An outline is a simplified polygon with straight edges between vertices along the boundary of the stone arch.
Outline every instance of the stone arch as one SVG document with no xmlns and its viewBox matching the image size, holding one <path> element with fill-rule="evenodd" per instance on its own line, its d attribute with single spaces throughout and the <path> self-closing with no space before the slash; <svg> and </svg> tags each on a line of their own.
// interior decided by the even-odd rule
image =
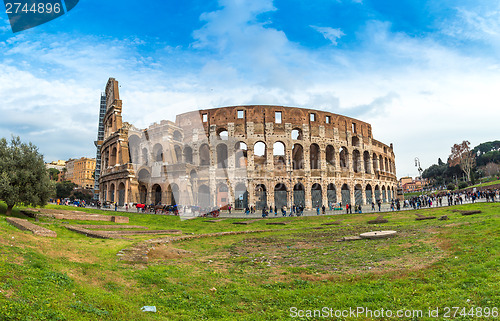
<svg viewBox="0 0 500 321">
<path fill-rule="evenodd" d="M 287 198 L 288 200 L 287 194 L 287 190 L 286 185 L 282 183 L 279 183 L 275 185 L 274 190 L 274 201 L 275 201 L 274 205 L 277 209 L 281 209 L 283 206 L 287 206 Z"/>
<path fill-rule="evenodd" d="M 351 140 L 352 146 L 356 147 L 360 147 L 360 141 L 358 137 L 357 136 L 353 136 Z"/>
<path fill-rule="evenodd" d="M 163 148 L 161 144 L 158 143 L 154 145 L 153 148 L 154 161 L 159 162 L 163 162 L 164 158 Z"/>
<path fill-rule="evenodd" d="M 291 139 L 294 140 L 302 140 L 303 138 L 302 129 L 301 129 L 297 127 L 295 128 L 293 128 L 291 132 Z"/>
<path fill-rule="evenodd" d="M 375 200 L 377 201 L 381 200 L 381 195 L 380 188 L 377 184 L 375 187 Z"/>
<path fill-rule="evenodd" d="M 349 168 L 348 157 L 348 152 L 346 147 L 342 146 L 339 152 L 339 160 L 341 169 L 345 170 Z"/>
<path fill-rule="evenodd" d="M 349 187 L 347 184 L 343 184 L 342 186 L 341 193 L 342 201 L 342 205 L 345 206 L 347 204 L 351 204 L 350 188 Z"/>
<path fill-rule="evenodd" d="M 280 141 L 278 141 L 273 144 L 273 153 L 274 165 L 276 170 L 285 170 L 286 168 L 285 154 L 286 148 L 284 143 Z"/>
<path fill-rule="evenodd" d="M 246 143 L 240 141 L 235 144 L 235 167 L 238 168 L 246 168 L 247 164 L 247 147 Z"/>
<path fill-rule="evenodd" d="M 113 183 L 110 184 L 109 195 L 110 193 L 109 197 L 109 201 L 111 202 L 115 202 L 115 184 Z"/>
<path fill-rule="evenodd" d="M 386 187 L 384 186 L 382 186 L 382 200 L 383 202 L 387 202 L 387 200 Z"/>
<path fill-rule="evenodd" d="M 326 150 L 326 162 L 327 168 L 335 169 L 335 151 L 333 146 L 331 145 L 327 145 Z"/>
<path fill-rule="evenodd" d="M 267 150 L 266 145 L 263 141 L 259 141 L 254 144 L 254 163 L 257 169 L 258 168 L 264 168 L 267 162 Z"/>
<path fill-rule="evenodd" d="M 228 140 L 228 132 L 226 128 L 219 128 L 217 131 L 217 138 L 220 140 Z"/>
<path fill-rule="evenodd" d="M 227 145 L 223 143 L 219 144 L 218 144 L 216 148 L 217 158 L 217 167 L 220 168 L 227 168 L 228 166 L 228 152 Z"/>
<path fill-rule="evenodd" d="M 162 202 L 162 189 L 160 185 L 156 184 L 152 186 L 152 192 L 154 193 L 153 198 L 153 202 L 155 205 L 163 203 Z"/>
<path fill-rule="evenodd" d="M 367 184 L 365 190 L 366 203 L 369 204 L 371 204 L 373 201 L 373 193 L 372 188 L 370 184 Z"/>
<path fill-rule="evenodd" d="M 146 186 L 142 184 L 139 187 L 139 203 L 144 204 L 146 204 L 147 200 L 147 195 L 148 191 Z"/>
<path fill-rule="evenodd" d="M 183 154 L 184 154 L 184 162 L 188 164 L 192 164 L 193 162 L 193 152 L 191 147 L 189 146 L 185 146 Z"/>
<path fill-rule="evenodd" d="M 222 183 L 218 184 L 216 192 L 217 192 L 216 197 L 217 202 L 216 207 L 217 205 L 220 209 L 229 203 L 229 197 L 228 188 L 226 184 L 225 183 Z"/>
<path fill-rule="evenodd" d="M 359 150 L 355 149 L 352 154 L 353 167 L 353 171 L 356 173 L 360 173 L 361 171 L 361 158 Z"/>
<path fill-rule="evenodd" d="M 293 191 L 293 204 L 297 206 L 305 206 L 305 190 L 304 186 L 300 183 L 298 183 L 294 186 Z"/>
<path fill-rule="evenodd" d="M 373 164 L 373 168 L 374 174 L 375 172 L 380 170 L 379 165 L 378 157 L 377 154 L 373 153 L 372 164 Z"/>
<path fill-rule="evenodd" d="M 322 202 L 322 189 L 320 184 L 316 183 L 312 185 L 311 190 L 311 195 L 312 207 L 314 208 L 318 207 L 316 206 L 322 207 L 323 203 Z"/>
<path fill-rule="evenodd" d="M 168 185 L 167 190 L 167 198 L 166 203 L 169 205 L 175 205 L 178 203 L 180 195 L 179 193 L 180 193 L 178 185 L 174 183 L 172 183 Z"/>
<path fill-rule="evenodd" d="M 361 185 L 360 184 L 356 184 L 354 187 L 354 191 L 355 205 L 363 205 L 363 190 Z"/>
<path fill-rule="evenodd" d="M 390 171 L 390 169 L 387 157 L 385 157 L 385 164 L 384 162 L 385 166 L 384 167 L 386 172 L 389 173 Z"/>
<path fill-rule="evenodd" d="M 379 155 L 379 161 L 380 171 L 384 172 L 385 170 L 384 165 L 384 161 L 382 155 Z"/>
<path fill-rule="evenodd" d="M 294 170 L 297 170 L 304 169 L 304 156 L 303 149 L 302 145 L 298 144 L 294 144 L 292 151 L 292 166 Z"/>
<path fill-rule="evenodd" d="M 177 142 L 181 142 L 182 140 L 182 134 L 179 132 L 181 131 L 175 130 L 173 134 L 173 140 Z"/>
<path fill-rule="evenodd" d="M 248 193 L 246 185 L 243 183 L 238 183 L 235 188 L 235 208 L 238 209 L 244 209 L 249 206 L 248 205 Z"/>
<path fill-rule="evenodd" d="M 320 169 L 321 167 L 320 163 L 321 165 L 320 149 L 318 145 L 319 144 L 314 143 L 310 145 L 310 169 Z"/>
<path fill-rule="evenodd" d="M 111 166 L 115 166 L 117 163 L 117 149 L 114 145 L 111 149 L 111 152 L 109 158 L 109 165 Z"/>
<path fill-rule="evenodd" d="M 129 150 L 130 162 L 134 164 L 139 164 L 140 162 L 140 144 L 141 140 L 139 136 L 134 134 L 129 136 L 128 141 Z"/>
<path fill-rule="evenodd" d="M 267 190 L 265 185 L 263 184 L 257 184 L 255 188 L 256 210 L 260 210 L 264 208 L 267 208 Z"/>
<path fill-rule="evenodd" d="M 180 146 L 176 145 L 174 146 L 174 150 L 176 158 L 175 162 L 178 163 L 182 163 L 182 150 Z"/>
<path fill-rule="evenodd" d="M 142 168 L 138 173 L 137 178 L 139 183 L 143 183 L 148 184 L 151 180 L 151 174 L 148 169 Z"/>
<path fill-rule="evenodd" d="M 204 143 L 206 144 L 202 144 L 199 149 L 199 162 L 201 166 L 205 166 L 210 165 L 210 150 L 208 144 Z"/>
<path fill-rule="evenodd" d="M 198 206 L 204 209 L 212 206 L 211 201 L 211 195 L 209 187 L 206 185 L 200 185 L 198 188 Z"/>
<path fill-rule="evenodd" d="M 327 195 L 328 205 L 334 207 L 337 202 L 337 197 L 335 184 L 331 183 L 327 185 Z"/>
<path fill-rule="evenodd" d="M 368 151 L 364 151 L 363 156 L 364 163 L 364 167 L 365 173 L 369 174 L 371 173 L 370 166 L 370 156 Z"/>
<path fill-rule="evenodd" d="M 117 193 L 118 191 L 118 206 L 122 207 L 123 206 L 125 205 L 125 184 L 122 182 L 120 182 L 118 186 Z"/>
</svg>

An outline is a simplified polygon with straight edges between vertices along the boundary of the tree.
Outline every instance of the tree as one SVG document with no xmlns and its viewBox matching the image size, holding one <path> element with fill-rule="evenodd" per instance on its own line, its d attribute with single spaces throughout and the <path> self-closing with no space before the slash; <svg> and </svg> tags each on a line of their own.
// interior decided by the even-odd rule
<svg viewBox="0 0 500 321">
<path fill-rule="evenodd" d="M 13 207 L 18 204 L 22 204 L 32 206 L 44 206 L 50 197 L 54 192 L 54 186 L 49 177 L 42 155 L 38 151 L 37 147 L 31 143 L 26 144 L 21 142 L 19 137 L 13 137 L 9 145 L 5 138 L 0 139 L 0 199 L 6 202 L 7 206 L 7 215 L 11 215 Z"/>
<path fill-rule="evenodd" d="M 467 181 L 470 181 L 470 174 L 472 169 L 475 164 L 475 154 L 471 151 L 470 146 L 470 141 L 464 141 L 460 144 L 455 144 L 451 149 L 451 154 L 448 159 L 449 167 L 458 165 L 462 171 L 467 175 Z"/>
<path fill-rule="evenodd" d="M 57 181 L 58 180 L 58 176 L 60 172 L 58 169 L 53 168 L 49 168 L 48 170 L 50 179 L 54 181 Z"/>
<path fill-rule="evenodd" d="M 65 181 L 57 183 L 56 184 L 56 197 L 59 198 L 63 199 L 65 198 L 69 198 L 71 194 L 73 191 L 77 186 L 76 184 L 70 181 Z"/>
</svg>

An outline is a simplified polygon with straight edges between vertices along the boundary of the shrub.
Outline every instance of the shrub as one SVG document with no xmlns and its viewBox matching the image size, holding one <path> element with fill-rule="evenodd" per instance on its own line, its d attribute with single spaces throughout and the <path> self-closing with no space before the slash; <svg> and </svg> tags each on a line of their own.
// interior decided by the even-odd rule
<svg viewBox="0 0 500 321">
<path fill-rule="evenodd" d="M 468 184 L 465 182 L 460 182 L 458 187 L 460 188 L 458 189 L 463 189 L 468 187 Z"/>
<path fill-rule="evenodd" d="M 452 183 L 450 183 L 447 185 L 447 189 L 450 190 L 454 190 L 455 189 L 455 185 Z"/>
</svg>

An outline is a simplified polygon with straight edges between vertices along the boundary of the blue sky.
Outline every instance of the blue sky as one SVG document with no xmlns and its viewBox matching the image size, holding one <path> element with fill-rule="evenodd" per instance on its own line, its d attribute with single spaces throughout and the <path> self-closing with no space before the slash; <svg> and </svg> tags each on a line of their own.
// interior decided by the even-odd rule
<svg viewBox="0 0 500 321">
<path fill-rule="evenodd" d="M 413 159 L 419 157 L 424 168 L 448 156 L 452 145 L 466 139 L 473 145 L 498 138 L 498 120 L 500 116 L 500 4 L 490 1 L 458 1 L 274 0 L 222 0 L 148 1 L 148 6 L 136 1 L 113 1 L 81 0 L 77 6 L 62 17 L 35 28 L 12 34 L 5 12 L 0 17 L 0 137 L 13 134 L 38 145 L 47 161 L 95 155 L 93 141 L 96 136 L 100 92 L 104 89 L 108 77 L 115 77 L 120 83 L 124 109 L 124 119 L 141 128 L 163 119 L 174 120 L 177 113 L 203 108 L 245 104 L 272 104 L 313 108 L 355 117 L 372 124 L 374 137 L 385 143 L 394 143 L 398 176 L 417 175 Z"/>
</svg>

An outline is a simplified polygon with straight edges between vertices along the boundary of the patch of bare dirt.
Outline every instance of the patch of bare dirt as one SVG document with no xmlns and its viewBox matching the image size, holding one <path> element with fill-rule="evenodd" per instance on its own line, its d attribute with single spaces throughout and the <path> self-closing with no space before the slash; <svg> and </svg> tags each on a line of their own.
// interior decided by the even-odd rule
<svg viewBox="0 0 500 321">
<path fill-rule="evenodd" d="M 190 251 L 185 250 L 172 247 L 168 245 L 162 245 L 153 248 L 149 251 L 148 255 L 149 259 L 165 260 L 182 258 L 185 257 L 192 255 L 192 252 Z"/>
</svg>

